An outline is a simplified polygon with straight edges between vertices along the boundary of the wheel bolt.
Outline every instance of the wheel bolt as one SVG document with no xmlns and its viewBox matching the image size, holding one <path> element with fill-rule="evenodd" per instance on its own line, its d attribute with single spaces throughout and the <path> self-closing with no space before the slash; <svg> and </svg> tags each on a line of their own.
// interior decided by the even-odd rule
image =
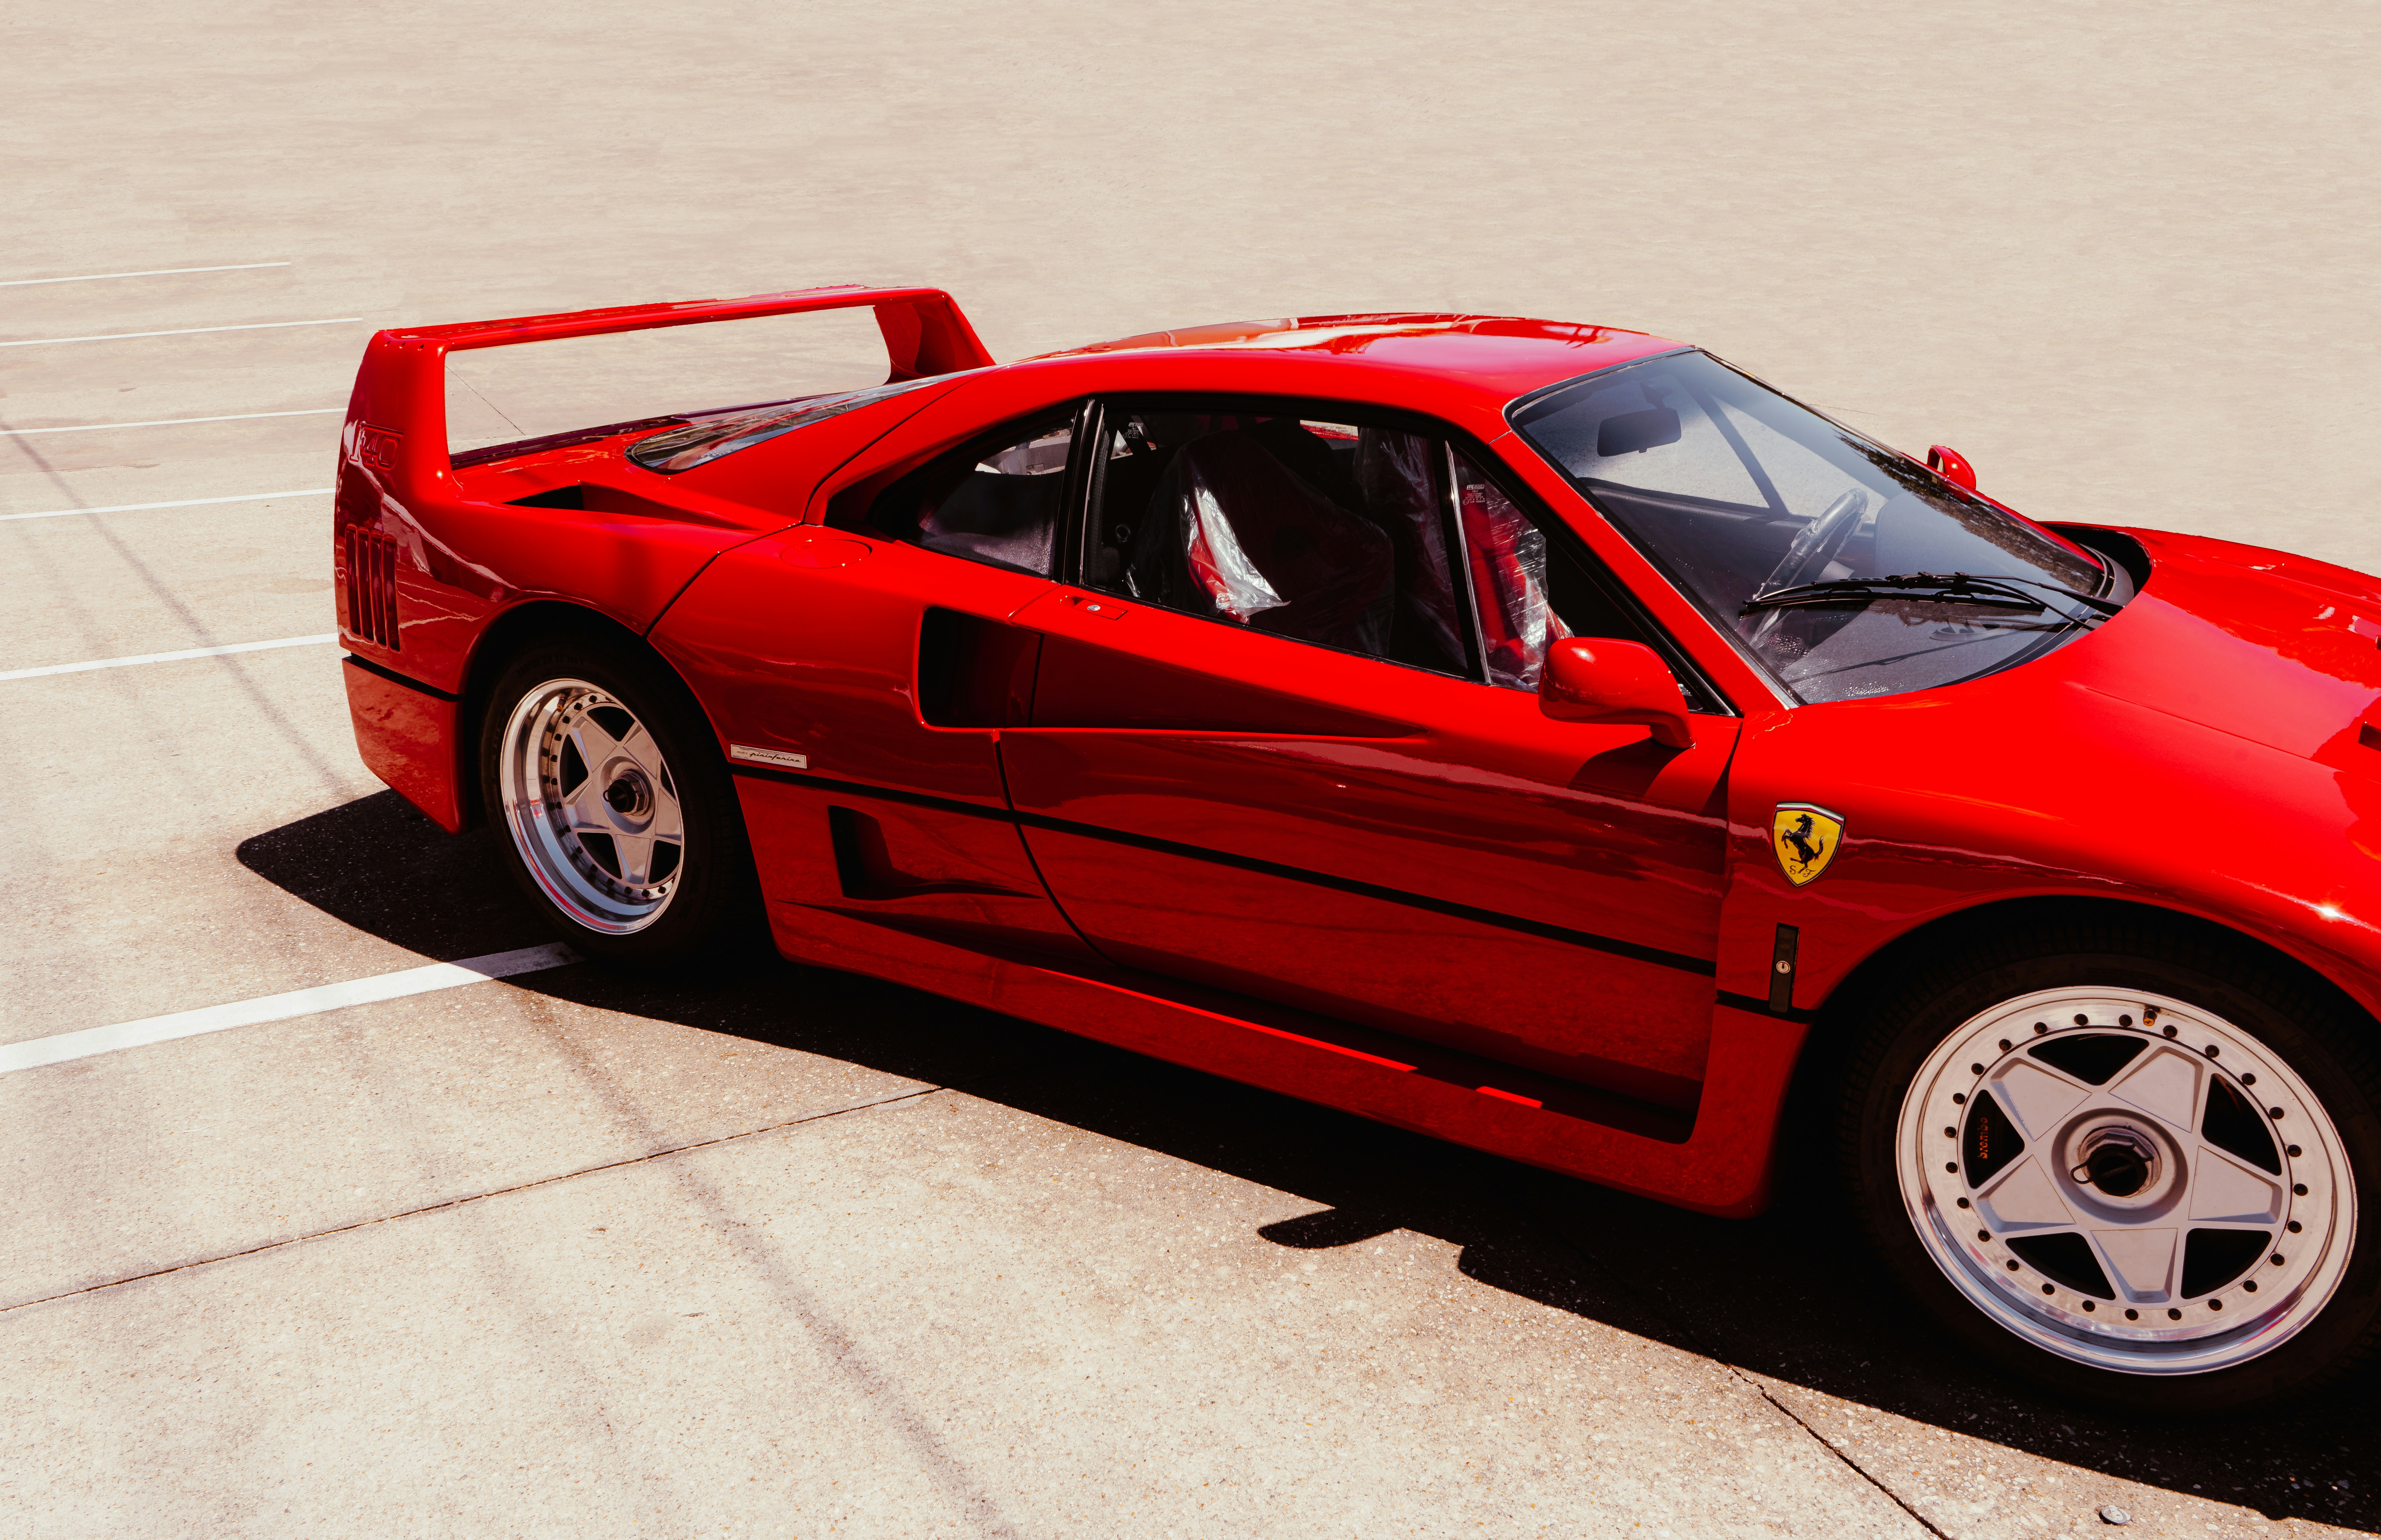
<svg viewBox="0 0 2381 1540">
<path fill-rule="evenodd" d="M 2082 1308 L 2087 1313 L 2093 1313 L 2095 1308 L 2094 1302 L 2088 1299 L 2082 1302 Z"/>
<path fill-rule="evenodd" d="M 2300 1233 L 2302 1228 L 2301 1221 L 2293 1219 L 2287 1222 L 2286 1228 L 2291 1233 Z"/>
<path fill-rule="evenodd" d="M 2257 1291 L 2259 1285 L 2253 1279 L 2244 1282 L 2242 1286 L 2246 1291 L 2253 1293 Z"/>
<path fill-rule="evenodd" d="M 1956 1127 L 1947 1126 L 1944 1131 L 1945 1137 L 1949 1138 L 1957 1138 L 1957 1131 Z"/>
<path fill-rule="evenodd" d="M 1971 1065 L 1972 1073 L 1980 1077 L 1984 1073 L 1984 1067 L 1980 1063 Z"/>
<path fill-rule="evenodd" d="M 2056 1291 L 2056 1286 L 2046 1283 L 2042 1286 L 2042 1291 L 2045 1296 L 2054 1295 Z"/>
<path fill-rule="evenodd" d="M 2079 1014 L 2074 1017 L 2074 1024 L 2078 1026 L 2084 1026 L 2089 1024 L 2088 1015 Z M 2037 1024 L 2037 1032 L 2045 1030 L 2041 1025 Z"/>
<path fill-rule="evenodd" d="M 2168 1317 L 2173 1320 L 2180 1320 L 2182 1314 L 2179 1308 L 2170 1308 L 2167 1312 Z"/>
<path fill-rule="evenodd" d="M 2133 1309 L 2127 1309 L 2124 1314 L 2128 1320 L 2138 1320 L 2139 1316 L 2138 1311 Z"/>
<path fill-rule="evenodd" d="M 2256 1078 L 2253 1073 L 2244 1073 L 2241 1078 L 2241 1083 L 2244 1086 L 2253 1086 L 2256 1082 Z"/>
<path fill-rule="evenodd" d="M 2216 1311 L 2220 1311 L 2222 1307 L 2222 1302 L 2219 1298 L 2209 1301 L 2209 1309 Z"/>
<path fill-rule="evenodd" d="M 2217 1045 L 2210 1044 L 2204 1046 L 2204 1056 L 2212 1059 L 2217 1057 L 2219 1054 L 2219 1048 Z"/>
<path fill-rule="evenodd" d="M 2130 1028 L 2133 1023 L 2133 1018 L 2130 1015 L 2120 1015 L 2118 1019 L 2118 1025 Z"/>
<path fill-rule="evenodd" d="M 2284 1109 L 2278 1106 L 2269 1107 L 2269 1117 L 2275 1120 L 2280 1120 L 2285 1115 Z"/>
<path fill-rule="evenodd" d="M 2178 1029 L 2170 1024 L 2161 1029 L 2164 1036 L 2170 1039 L 2176 1037 L 2178 1033 Z"/>
<path fill-rule="evenodd" d="M 2298 1196 L 2307 1196 L 2309 1188 L 2303 1183 L 2293 1184 L 2293 1193 Z"/>
<path fill-rule="evenodd" d="M 1988 1242 L 1991 1239 L 1989 1231 L 1985 1230 L 1979 1230 L 1977 1233 L 1977 1240 L 1982 1242 Z"/>
<path fill-rule="evenodd" d="M 1947 1173 L 1956 1174 L 1958 1170 L 1958 1167 L 1956 1163 L 1947 1163 L 1946 1167 Z"/>
<path fill-rule="evenodd" d="M 2286 1265 L 2286 1258 L 2282 1253 L 2277 1253 L 2270 1257 L 2271 1264 L 2277 1266 Z"/>
<path fill-rule="evenodd" d="M 2302 1154 L 2301 1147 L 2295 1144 L 2287 1145 L 2287 1154 L 2293 1158 L 2299 1157 Z"/>
<path fill-rule="evenodd" d="M 1951 1099 L 1955 1105 L 1964 1105 L 1966 1098 L 1964 1093 L 1955 1093 Z"/>
<path fill-rule="evenodd" d="M 1963 1196 L 1957 1199 L 1956 1204 L 1959 1208 L 1965 1209 L 1971 1206 L 1969 1200 Z"/>
<path fill-rule="evenodd" d="M 2004 1039 L 1999 1041 L 1998 1046 L 2001 1051 L 2006 1052 L 2011 1049 L 2012 1044 L 2010 1040 Z"/>
<path fill-rule="evenodd" d="M 2014 1272 L 2020 1269 L 2020 1263 L 2014 1260 L 2010 1260 L 2007 1265 L 2008 1269 Z"/>
</svg>

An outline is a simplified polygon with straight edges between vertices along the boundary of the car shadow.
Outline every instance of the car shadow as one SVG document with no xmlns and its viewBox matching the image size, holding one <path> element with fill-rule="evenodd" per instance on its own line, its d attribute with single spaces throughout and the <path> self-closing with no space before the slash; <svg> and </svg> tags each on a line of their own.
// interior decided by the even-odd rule
<svg viewBox="0 0 2381 1540">
<path fill-rule="evenodd" d="M 1459 1267 L 1476 1281 L 1793 1385 L 2114 1476 L 2290 1517 L 2362 1529 L 2381 1529 L 2381 1507 L 2368 1473 L 2381 1468 L 2381 1410 L 2353 1391 L 2303 1411 L 2189 1424 L 2130 1423 L 2042 1396 L 1966 1358 L 1906 1300 L 1850 1231 L 1825 1181 L 1787 1181 L 1771 1210 L 1752 1221 L 1711 1219 L 1129 1053 L 884 981 L 753 957 L 690 982 L 665 983 L 582 967 L 513 978 L 518 988 L 850 1062 L 934 1083 L 1305 1198 L 1317 1211 L 1261 1228 L 1267 1241 L 1305 1251 L 1345 1246 L 1403 1228 L 1460 1247 Z M 391 793 L 378 794 L 251 837 L 238 849 L 249 870 L 345 923 L 431 957 L 452 959 L 553 939 L 509 879 L 487 830 L 450 837 Z"/>
</svg>

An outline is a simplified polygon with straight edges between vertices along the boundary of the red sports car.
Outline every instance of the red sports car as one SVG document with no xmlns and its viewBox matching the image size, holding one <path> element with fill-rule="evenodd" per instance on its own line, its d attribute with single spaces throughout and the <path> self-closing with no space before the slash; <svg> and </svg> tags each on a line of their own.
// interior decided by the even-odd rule
<svg viewBox="0 0 2381 1540">
<path fill-rule="evenodd" d="M 1977 493 L 1967 462 L 1941 448 L 1920 464 L 1695 348 L 1615 328 L 1447 313 L 1353 315 L 1196 327 L 997 365 L 940 290 L 844 288 L 379 333 L 367 348 L 345 427 L 335 524 L 347 686 L 364 760 L 446 829 L 494 823 L 524 888 L 586 955 L 685 963 L 763 923 L 787 958 L 883 977 L 1703 1212 L 1747 1216 L 1768 1200 L 1790 1090 L 1829 1110 L 1788 1144 L 1825 1143 L 1890 1268 L 1976 1351 L 2070 1393 L 2159 1410 L 2241 1406 L 2339 1382 L 2381 1350 L 2381 1226 L 2360 1226 L 2359 1192 L 2381 1193 L 2381 581 L 2322 563 L 2203 538 L 2031 520 Z M 855 305 L 875 310 L 889 377 L 844 393 L 700 410 L 450 454 L 443 374 L 454 350 Z"/>
</svg>

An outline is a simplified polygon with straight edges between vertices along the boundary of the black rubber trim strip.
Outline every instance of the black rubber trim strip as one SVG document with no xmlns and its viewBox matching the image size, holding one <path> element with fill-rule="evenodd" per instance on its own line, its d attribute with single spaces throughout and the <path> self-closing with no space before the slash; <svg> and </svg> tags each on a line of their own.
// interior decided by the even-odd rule
<svg viewBox="0 0 2381 1540">
<path fill-rule="evenodd" d="M 1790 1008 L 1783 1011 L 1773 1010 L 1768 1001 L 1761 997 L 1731 992 L 1722 991 L 1716 995 L 1716 1004 L 1749 1012 L 1808 1025 L 1816 1021 L 1818 1011 L 1802 1008 Z"/>
<path fill-rule="evenodd" d="M 1702 350 L 1691 345 L 1680 345 L 1665 350 L 1642 355 L 1532 389 L 1508 401 L 1501 412 L 1509 427 L 1518 428 L 1515 419 L 1518 414 L 1541 400 L 1592 380 L 1644 363 Z"/>
<path fill-rule="evenodd" d="M 460 696 L 431 686 L 355 654 L 345 654 L 343 661 L 387 680 L 450 703 L 460 702 Z"/>
<path fill-rule="evenodd" d="M 1682 954 L 1273 862 L 1035 814 L 775 770 L 731 764 L 733 775 L 927 807 L 1088 837 L 1210 862 L 1404 905 L 1622 957 L 1703 977 L 1716 977 L 1716 960 Z"/>
</svg>

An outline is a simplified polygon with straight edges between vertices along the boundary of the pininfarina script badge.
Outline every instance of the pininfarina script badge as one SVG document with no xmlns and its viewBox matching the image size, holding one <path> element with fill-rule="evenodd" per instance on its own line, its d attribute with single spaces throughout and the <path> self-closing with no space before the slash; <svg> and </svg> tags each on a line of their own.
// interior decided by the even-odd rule
<svg viewBox="0 0 2381 1540">
<path fill-rule="evenodd" d="M 1773 822 L 1773 848 L 1786 877 L 1798 887 L 1814 881 L 1829 866 L 1838 849 L 1845 821 L 1840 816 L 1813 804 L 1790 802 L 1777 804 Z"/>
</svg>

